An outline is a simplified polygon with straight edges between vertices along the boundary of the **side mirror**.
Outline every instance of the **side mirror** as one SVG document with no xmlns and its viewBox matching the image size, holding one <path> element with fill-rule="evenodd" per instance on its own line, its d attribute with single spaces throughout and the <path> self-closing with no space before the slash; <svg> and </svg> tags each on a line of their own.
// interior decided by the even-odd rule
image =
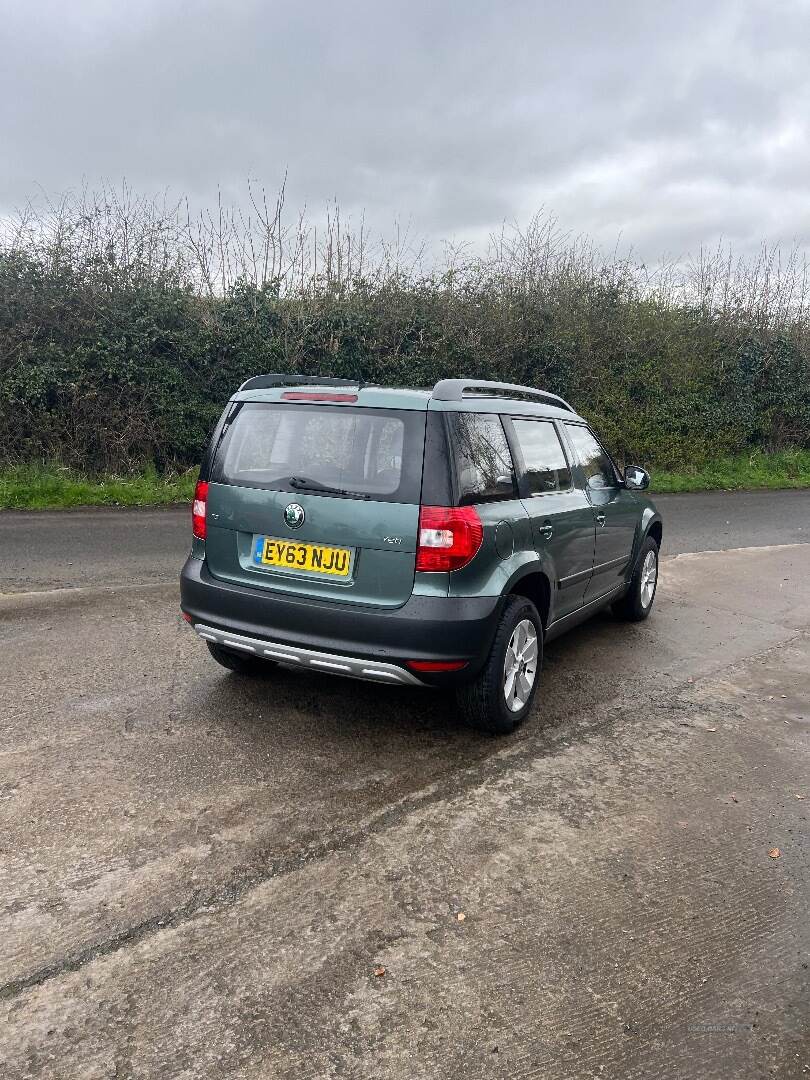
<svg viewBox="0 0 810 1080">
<path fill-rule="evenodd" d="M 650 477 L 647 471 L 637 466 L 627 466 L 624 475 L 624 481 L 627 489 L 640 491 L 648 489 L 650 482 Z"/>
</svg>

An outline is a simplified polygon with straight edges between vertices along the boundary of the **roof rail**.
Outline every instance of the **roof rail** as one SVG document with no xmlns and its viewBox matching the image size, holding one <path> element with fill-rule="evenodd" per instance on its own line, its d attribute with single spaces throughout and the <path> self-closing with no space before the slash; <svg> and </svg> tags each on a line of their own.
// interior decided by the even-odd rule
<svg viewBox="0 0 810 1080">
<path fill-rule="evenodd" d="M 456 379 L 445 379 L 436 383 L 432 393 L 433 399 L 447 401 L 456 401 L 475 396 L 488 397 L 498 396 L 513 397 L 530 397 L 546 401 L 575 414 L 574 409 L 567 401 L 555 394 L 523 385 L 486 380 Z M 498 390 L 502 393 L 492 393 Z"/>
<path fill-rule="evenodd" d="M 266 374 L 248 378 L 239 388 L 239 392 L 247 390 L 267 389 L 277 387 L 303 385 L 330 386 L 355 386 L 359 388 L 367 384 L 358 379 L 348 379 L 328 377 L 287 374 Z"/>
</svg>

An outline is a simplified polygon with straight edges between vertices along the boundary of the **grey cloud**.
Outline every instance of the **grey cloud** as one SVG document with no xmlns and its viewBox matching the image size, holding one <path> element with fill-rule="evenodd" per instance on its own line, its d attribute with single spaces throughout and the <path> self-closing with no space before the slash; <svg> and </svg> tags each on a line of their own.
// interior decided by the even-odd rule
<svg viewBox="0 0 810 1080">
<path fill-rule="evenodd" d="M 810 158 L 808 139 L 810 5 L 779 0 L 661 3 L 607 2 L 394 2 L 182 3 L 170 0 L 113 5 L 79 0 L 72 4 L 1 0 L 6 62 L 0 72 L 0 213 L 23 202 L 38 184 L 50 193 L 125 176 L 138 191 L 187 193 L 196 204 L 214 204 L 218 187 L 235 200 L 244 199 L 246 178 L 259 178 L 272 189 L 288 171 L 288 203 L 308 206 L 316 214 L 334 197 L 355 220 L 364 212 L 370 227 L 385 230 L 397 216 L 430 240 L 484 235 L 505 220 L 524 220 L 543 204 L 574 232 L 587 232 L 611 248 L 618 237 L 648 259 L 724 239 L 745 250 L 764 240 L 809 241 L 808 215 L 800 196 Z"/>
</svg>

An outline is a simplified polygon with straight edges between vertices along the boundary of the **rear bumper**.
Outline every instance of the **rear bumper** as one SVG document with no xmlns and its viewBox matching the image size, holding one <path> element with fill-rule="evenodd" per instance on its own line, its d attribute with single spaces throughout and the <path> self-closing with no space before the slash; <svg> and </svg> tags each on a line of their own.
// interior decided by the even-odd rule
<svg viewBox="0 0 810 1080">
<path fill-rule="evenodd" d="M 376 666 L 385 673 L 380 681 L 394 682 L 389 668 L 402 669 L 408 677 L 396 680 L 431 685 L 451 685 L 467 681 L 480 670 L 490 650 L 502 604 L 501 597 L 451 597 L 414 595 L 400 608 L 386 610 L 291 597 L 222 581 L 212 576 L 203 561 L 189 557 L 181 574 L 181 609 L 189 615 L 199 634 L 205 628 L 221 645 L 220 632 L 243 637 L 258 656 L 271 649 L 302 654 L 303 661 L 285 661 L 329 671 L 327 663 L 345 663 L 353 670 L 335 672 L 370 679 L 372 674 L 362 675 L 362 668 L 372 669 Z M 404 666 L 407 660 L 436 661 L 466 660 L 466 668 L 453 672 L 411 674 Z M 313 654 L 320 661 L 315 665 L 305 654 Z"/>
<path fill-rule="evenodd" d="M 194 623 L 194 629 L 201 638 L 231 650 L 282 663 L 289 666 L 313 669 L 318 671 L 391 684 L 423 685 L 413 673 L 396 664 L 332 653 L 328 653 L 285 645 L 263 639 L 246 637 L 200 623 Z"/>
</svg>

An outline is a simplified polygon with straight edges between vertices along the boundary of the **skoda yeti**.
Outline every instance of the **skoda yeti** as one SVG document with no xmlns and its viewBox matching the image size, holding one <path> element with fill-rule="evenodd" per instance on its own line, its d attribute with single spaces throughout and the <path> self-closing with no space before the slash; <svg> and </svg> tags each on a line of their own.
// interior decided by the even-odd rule
<svg viewBox="0 0 810 1080">
<path fill-rule="evenodd" d="M 529 713 L 538 685 L 545 643 L 609 604 L 621 619 L 642 620 L 650 614 L 655 594 L 663 524 L 653 502 L 643 494 L 650 480 L 644 470 L 630 466 L 621 474 L 586 421 L 560 397 L 528 387 L 474 380 L 442 380 L 431 390 L 392 389 L 335 379 L 267 374 L 247 380 L 227 405 L 206 450 L 194 499 L 192 549 L 181 575 L 181 609 L 216 661 L 235 672 L 254 673 L 276 664 L 392 684 L 452 687 L 467 723 L 493 733 L 510 733 Z"/>
</svg>

